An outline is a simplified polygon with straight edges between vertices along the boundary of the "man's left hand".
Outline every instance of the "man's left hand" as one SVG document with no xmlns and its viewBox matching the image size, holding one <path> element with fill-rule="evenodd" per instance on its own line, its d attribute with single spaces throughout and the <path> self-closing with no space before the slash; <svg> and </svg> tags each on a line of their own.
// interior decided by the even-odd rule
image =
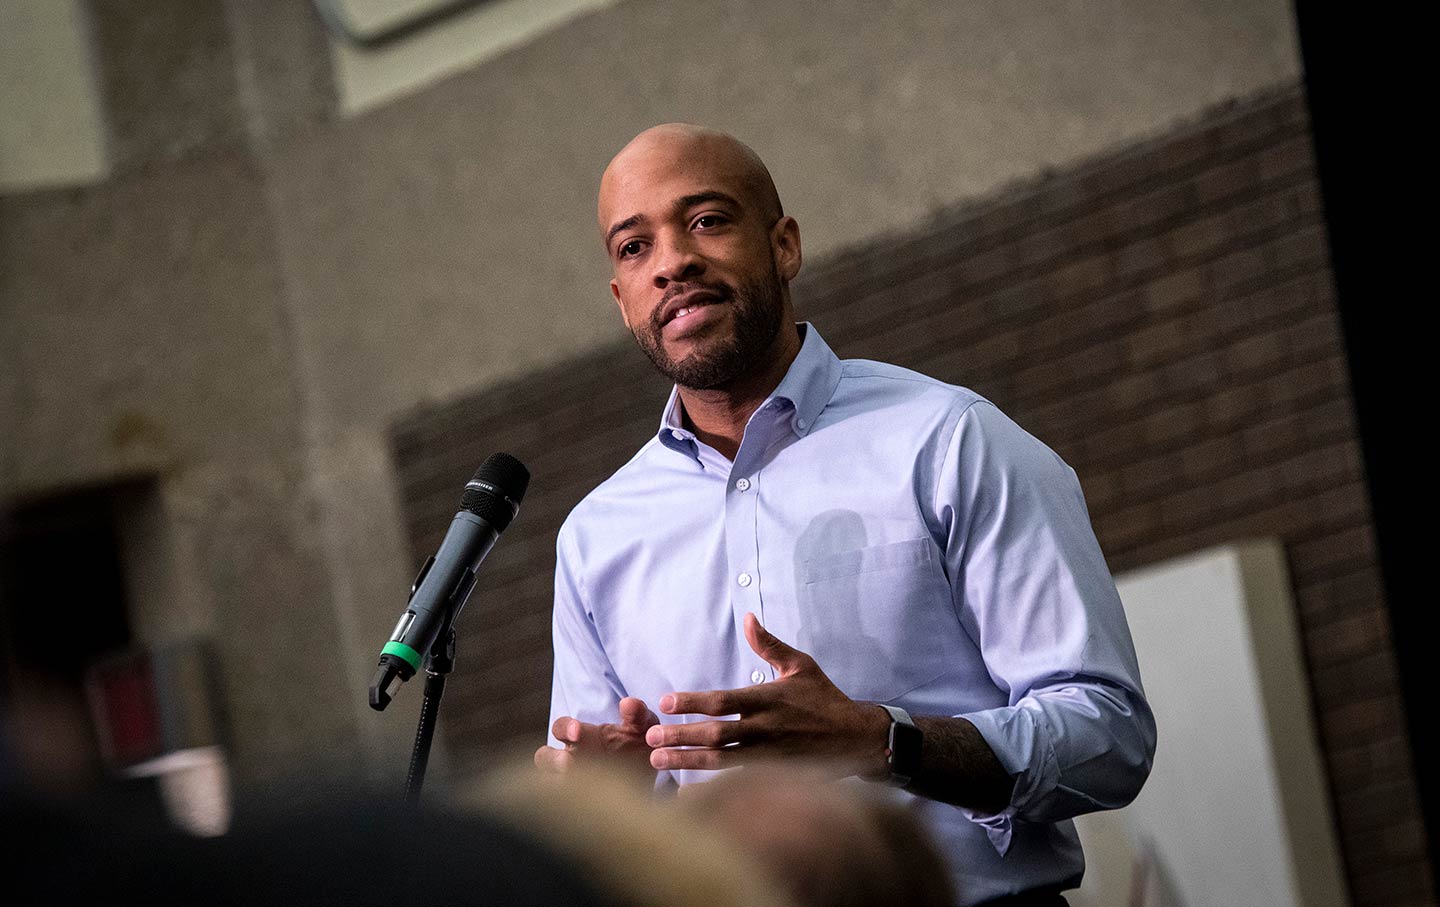
<svg viewBox="0 0 1440 907">
<path fill-rule="evenodd" d="M 714 770 L 777 757 L 800 757 L 841 766 L 844 772 L 879 777 L 888 774 L 886 746 L 890 717 L 873 704 L 853 701 L 835 686 L 811 656 L 784 643 L 764 629 L 752 612 L 743 619 L 746 638 L 753 651 L 776 669 L 779 675 L 774 681 L 734 690 L 670 693 L 658 701 L 662 714 L 739 715 L 738 720 L 713 720 L 684 724 L 658 724 L 648 730 L 645 740 L 651 746 L 650 765 L 659 770 L 695 769 Z"/>
</svg>

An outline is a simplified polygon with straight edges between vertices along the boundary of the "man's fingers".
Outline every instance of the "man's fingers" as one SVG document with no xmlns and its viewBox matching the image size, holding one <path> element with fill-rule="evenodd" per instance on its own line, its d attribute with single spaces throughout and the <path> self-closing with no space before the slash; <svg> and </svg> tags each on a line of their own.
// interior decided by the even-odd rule
<svg viewBox="0 0 1440 907">
<path fill-rule="evenodd" d="M 767 662 L 783 673 L 791 673 L 803 667 L 805 662 L 810 660 L 807 654 L 788 645 L 766 630 L 753 612 L 747 612 L 744 621 L 744 629 L 747 641 L 754 652 Z"/>
<path fill-rule="evenodd" d="M 582 746 L 597 742 L 599 729 L 596 725 L 587 724 L 569 716 L 562 716 L 553 723 L 551 733 L 555 738 L 563 743 Z"/>
<path fill-rule="evenodd" d="M 719 747 L 741 741 L 748 730 L 746 722 L 734 720 L 718 720 L 685 724 L 657 725 L 649 729 L 645 739 L 652 748 L 682 746 Z"/>
<path fill-rule="evenodd" d="M 710 749 L 657 749 L 650 753 L 650 767 L 660 770 L 718 770 L 739 765 L 747 760 L 747 752 L 740 748 Z"/>
<path fill-rule="evenodd" d="M 633 697 L 627 697 L 620 700 L 618 708 L 620 720 L 622 725 L 642 731 L 658 723 L 659 719 L 648 707 L 643 700 Z"/>
<path fill-rule="evenodd" d="M 534 756 L 535 765 L 543 771 L 556 774 L 561 773 L 569 769 L 573 763 L 573 754 L 565 750 L 551 747 L 547 745 L 538 748 Z"/>
<path fill-rule="evenodd" d="M 772 698 L 766 684 L 732 690 L 722 690 L 698 692 L 679 692 L 667 694 L 661 698 L 659 705 L 662 712 L 669 714 L 700 714 L 712 716 L 725 716 L 753 711 L 769 702 Z"/>
<path fill-rule="evenodd" d="M 566 715 L 556 719 L 551 728 L 551 735 L 563 743 L 575 742 L 579 734 L 579 721 Z"/>
<path fill-rule="evenodd" d="M 562 716 L 553 723 L 551 730 L 554 737 L 568 748 L 587 750 L 598 750 L 609 745 L 621 730 L 619 725 L 599 725 L 583 722 L 568 716 Z"/>
</svg>

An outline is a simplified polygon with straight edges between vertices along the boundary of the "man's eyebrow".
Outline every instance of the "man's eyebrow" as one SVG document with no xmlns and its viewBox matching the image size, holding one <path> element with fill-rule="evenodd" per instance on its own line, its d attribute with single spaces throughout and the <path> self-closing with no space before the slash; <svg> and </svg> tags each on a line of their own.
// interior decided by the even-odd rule
<svg viewBox="0 0 1440 907">
<path fill-rule="evenodd" d="M 640 223 L 645 219 L 643 215 L 637 214 L 629 217 L 613 225 L 608 231 L 606 237 L 606 243 L 607 249 L 615 235 Z"/>
<path fill-rule="evenodd" d="M 709 202 L 722 202 L 738 209 L 740 203 L 733 197 L 725 193 L 715 190 L 709 190 L 681 197 L 674 204 L 674 209 L 680 211 Z"/>
</svg>

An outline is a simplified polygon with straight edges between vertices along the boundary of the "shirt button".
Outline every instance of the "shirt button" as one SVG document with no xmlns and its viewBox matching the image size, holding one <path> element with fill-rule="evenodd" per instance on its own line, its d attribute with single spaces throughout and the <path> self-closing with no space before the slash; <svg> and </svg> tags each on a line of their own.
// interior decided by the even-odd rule
<svg viewBox="0 0 1440 907">
<path fill-rule="evenodd" d="M 737 578 L 738 584 L 743 587 L 748 587 L 752 581 L 751 575 L 747 573 L 740 573 Z"/>
<path fill-rule="evenodd" d="M 804 419 L 799 419 L 796 424 L 798 428 L 802 430 L 806 429 L 808 422 Z"/>
<path fill-rule="evenodd" d="M 746 491 L 750 486 L 749 480 L 745 478 L 739 478 L 736 483 L 736 488 L 742 492 Z"/>
<path fill-rule="evenodd" d="M 752 682 L 758 684 L 764 682 L 766 676 L 758 669 L 752 672 L 751 677 Z"/>
<path fill-rule="evenodd" d="M 677 440 L 684 440 L 684 434 L 681 430 L 675 429 L 671 431 L 671 433 L 673 438 Z"/>
</svg>

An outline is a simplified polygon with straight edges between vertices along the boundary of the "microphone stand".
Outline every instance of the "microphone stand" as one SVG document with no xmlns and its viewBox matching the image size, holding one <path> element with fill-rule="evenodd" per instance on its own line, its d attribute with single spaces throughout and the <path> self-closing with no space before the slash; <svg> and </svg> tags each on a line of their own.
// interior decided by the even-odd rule
<svg viewBox="0 0 1440 907">
<path fill-rule="evenodd" d="M 425 776 L 440 704 L 444 691 L 447 676 L 454 668 L 456 649 L 456 635 L 449 616 L 425 660 L 425 680 L 421 710 L 407 775 L 405 795 L 407 802 L 418 803 Z"/>
</svg>

